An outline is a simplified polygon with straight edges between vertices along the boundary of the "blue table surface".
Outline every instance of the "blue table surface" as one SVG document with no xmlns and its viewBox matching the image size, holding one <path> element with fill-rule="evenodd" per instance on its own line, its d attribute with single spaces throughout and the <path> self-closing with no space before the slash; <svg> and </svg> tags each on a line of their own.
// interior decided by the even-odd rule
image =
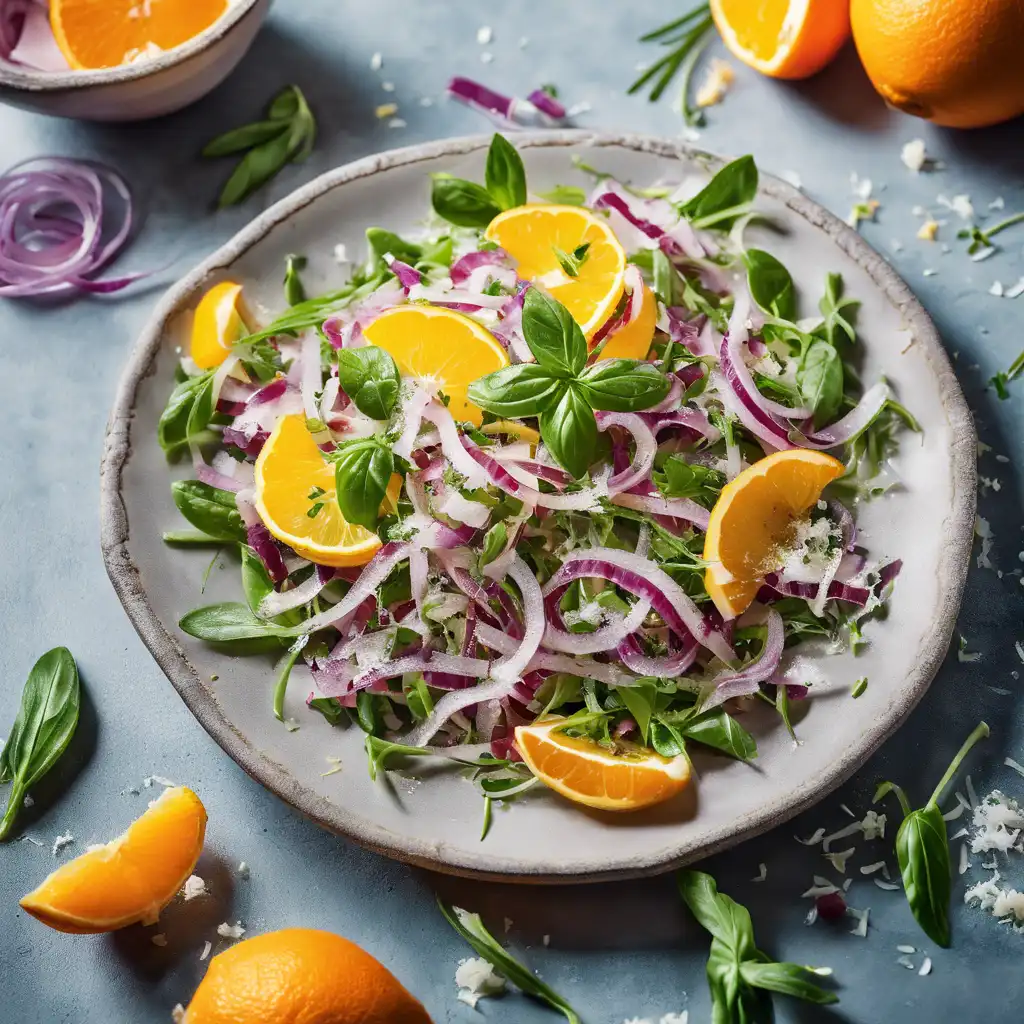
<svg viewBox="0 0 1024 1024">
<path fill-rule="evenodd" d="M 521 95 L 552 81 L 569 104 L 590 103 L 578 125 L 677 136 L 681 125 L 668 100 L 656 105 L 624 95 L 637 64 L 653 54 L 634 40 L 676 10 L 651 0 L 620 4 L 559 0 L 540 6 L 379 1 L 369 6 L 332 0 L 279 0 L 252 50 L 232 78 L 195 107 L 162 121 L 126 126 L 79 125 L 0 108 L 3 162 L 51 153 L 102 159 L 120 168 L 139 192 L 146 223 L 121 267 L 173 266 L 120 298 L 80 300 L 46 309 L 20 300 L 0 302 L 3 443 L 0 449 L 0 559 L 6 580 L 0 603 L 6 641 L 0 649 L 0 718 L 10 720 L 33 660 L 52 646 L 66 644 L 77 657 L 88 696 L 76 745 L 23 818 L 24 833 L 44 845 L 13 841 L 0 851 L 1 1019 L 12 1023 L 168 1021 L 174 1003 L 186 1003 L 205 970 L 199 951 L 221 921 L 243 921 L 252 934 L 292 925 L 335 929 L 379 957 L 423 1000 L 435 1022 L 472 1022 L 478 1013 L 455 999 L 454 968 L 469 952 L 434 908 L 435 892 L 484 914 L 500 934 L 503 917 L 514 921 L 508 937 L 530 964 L 576 1006 L 587 1024 L 612 1024 L 689 1009 L 694 1024 L 710 1018 L 704 971 L 707 942 L 678 905 L 672 878 L 598 886 L 529 889 L 440 878 L 384 859 L 320 830 L 248 778 L 199 727 L 139 641 L 105 577 L 98 544 L 98 469 L 106 418 L 127 355 L 161 290 L 240 229 L 257 212 L 321 172 L 378 150 L 488 129 L 477 113 L 443 100 L 445 80 L 458 72 Z M 981 511 L 994 529 L 993 570 L 973 565 L 958 628 L 981 660 L 963 664 L 951 653 L 925 699 L 900 732 L 839 792 L 791 823 L 705 863 L 724 889 L 751 908 L 760 944 L 778 958 L 830 965 L 842 986 L 840 1007 L 829 1011 L 777 999 L 780 1021 L 982 1020 L 1000 1016 L 1024 994 L 1023 937 L 962 902 L 965 879 L 954 882 L 954 948 L 938 950 L 916 927 L 901 893 L 882 891 L 854 869 L 850 903 L 872 909 L 867 939 L 850 935 L 847 926 L 803 925 L 809 901 L 799 899 L 814 873 L 834 875 L 817 848 L 800 847 L 792 837 L 847 824 L 843 801 L 861 815 L 879 778 L 895 778 L 923 800 L 961 740 L 981 716 L 993 726 L 992 739 L 968 762 L 978 791 L 1024 792 L 1024 780 L 1002 765 L 1006 755 L 1024 761 L 1024 717 L 1018 709 L 1023 611 L 1021 485 L 1015 462 L 1024 432 L 1024 387 L 1000 403 L 984 383 L 1024 348 L 1023 303 L 987 294 L 994 278 L 1011 285 L 1024 273 L 1024 231 L 1004 234 L 1004 251 L 980 264 L 966 258 L 951 212 L 936 244 L 917 241 L 917 204 L 937 210 L 936 195 L 968 193 L 981 214 L 1000 195 L 1009 211 L 1024 208 L 1024 122 L 971 133 L 950 133 L 888 110 L 873 92 L 850 46 L 825 73 L 804 84 L 773 83 L 744 68 L 723 105 L 711 110 L 701 144 L 725 154 L 753 153 L 766 170 L 798 173 L 808 194 L 845 217 L 851 204 L 850 172 L 872 179 L 882 208 L 862 232 L 901 272 L 933 316 L 953 356 L 983 442 Z M 153 796 L 141 780 L 157 773 L 199 791 L 211 818 L 200 870 L 214 895 L 169 909 L 161 923 L 167 947 L 151 944 L 152 929 L 135 928 L 106 937 L 69 937 L 46 929 L 17 909 L 17 899 L 54 867 L 53 838 L 68 831 L 77 839 L 57 860 L 120 832 Z M 289 81 L 304 88 L 321 125 L 316 151 L 239 209 L 211 212 L 226 166 L 196 158 L 207 138 L 259 114 L 268 97 Z M 512 994 L 479 1004 L 484 1020 L 530 1023 L 556 1019 L 550 1011 Z M 920 136 L 946 169 L 915 176 L 900 162 L 901 145 Z M 896 963 L 900 943 L 930 954 L 935 970 L 924 978 Z M 374 118 L 375 105 L 394 100 L 407 126 L 394 128 Z M 856 859 L 894 859 L 889 841 Z M 477 29 L 492 26 L 492 44 L 477 43 Z M 233 872 L 240 860 L 252 867 L 248 880 Z M 370 71 L 371 54 L 380 51 L 384 69 Z M 764 863 L 768 881 L 751 881 Z"/>
</svg>

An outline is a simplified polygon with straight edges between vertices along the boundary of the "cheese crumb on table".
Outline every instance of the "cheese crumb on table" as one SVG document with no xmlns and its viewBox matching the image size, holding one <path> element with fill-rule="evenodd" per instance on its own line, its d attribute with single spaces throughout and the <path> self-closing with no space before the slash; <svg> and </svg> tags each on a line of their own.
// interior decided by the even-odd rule
<svg viewBox="0 0 1024 1024">
<path fill-rule="evenodd" d="M 695 102 L 698 107 L 707 107 L 720 103 L 735 80 L 735 72 L 728 62 L 715 57 L 711 62 L 705 77 L 695 96 Z"/>
<path fill-rule="evenodd" d="M 246 930 L 239 921 L 232 925 L 225 922 L 218 925 L 216 930 L 218 935 L 223 938 L 235 940 L 242 938 Z"/>
<path fill-rule="evenodd" d="M 182 889 L 182 893 L 183 897 L 186 902 L 198 897 L 208 894 L 205 881 L 200 876 L 192 874 L 185 882 Z"/>
<path fill-rule="evenodd" d="M 460 961 L 455 973 L 455 982 L 459 989 L 457 998 L 474 1009 L 480 998 L 495 996 L 505 991 L 506 981 L 487 960 L 479 958 L 469 958 Z"/>
</svg>

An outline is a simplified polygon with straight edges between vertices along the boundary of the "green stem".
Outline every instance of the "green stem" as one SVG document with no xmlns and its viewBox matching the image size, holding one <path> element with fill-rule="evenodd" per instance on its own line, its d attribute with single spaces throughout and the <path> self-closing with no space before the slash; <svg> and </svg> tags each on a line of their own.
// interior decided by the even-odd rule
<svg viewBox="0 0 1024 1024">
<path fill-rule="evenodd" d="M 983 234 L 988 237 L 996 234 L 1011 226 L 1024 221 L 1024 210 L 1010 217 L 983 231 Z"/>
<path fill-rule="evenodd" d="M 15 778 L 8 796 L 8 804 L 3 818 L 0 822 L 0 842 L 7 839 L 12 829 L 18 814 L 22 808 L 25 792 L 24 782 Z"/>
<path fill-rule="evenodd" d="M 289 652 L 283 663 L 274 689 L 273 706 L 274 717 L 279 721 L 284 721 L 284 701 L 291 672 L 301 653 L 301 649 Z"/>
<path fill-rule="evenodd" d="M 1024 350 L 1014 361 L 1006 372 L 1006 377 L 1009 382 L 1015 379 L 1024 371 Z"/>
<path fill-rule="evenodd" d="M 981 739 L 986 738 L 990 735 L 990 730 L 987 724 L 983 720 L 975 728 L 965 741 L 951 763 L 949 767 L 937 786 L 928 802 L 928 806 L 936 806 L 944 790 L 951 780 L 969 752 Z"/>
<path fill-rule="evenodd" d="M 713 38 L 713 22 L 709 17 L 703 24 L 701 34 L 697 36 L 687 58 L 682 74 L 681 97 L 681 110 L 685 124 L 691 127 L 702 127 L 705 121 L 703 112 L 690 106 L 689 98 L 691 82 L 699 60 L 710 44 Z"/>
</svg>

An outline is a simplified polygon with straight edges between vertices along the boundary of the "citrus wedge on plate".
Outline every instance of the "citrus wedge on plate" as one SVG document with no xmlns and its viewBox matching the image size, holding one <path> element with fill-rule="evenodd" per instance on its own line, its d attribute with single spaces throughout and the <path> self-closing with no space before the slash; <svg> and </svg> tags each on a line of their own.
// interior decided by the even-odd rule
<svg viewBox="0 0 1024 1024">
<path fill-rule="evenodd" d="M 229 355 L 233 344 L 249 333 L 242 304 L 242 286 L 234 282 L 224 281 L 212 287 L 201 299 L 193 318 L 190 349 L 191 357 L 199 368 L 206 370 L 219 366 Z"/>
<path fill-rule="evenodd" d="M 270 533 L 301 556 L 317 563 L 338 567 L 362 565 L 369 561 L 382 544 L 377 534 L 345 520 L 337 503 L 334 466 L 325 459 L 309 431 L 303 415 L 296 414 L 282 417 L 261 451 L 255 466 L 256 509 Z M 402 478 L 395 476 L 388 489 L 388 500 L 395 503 Z"/>
<path fill-rule="evenodd" d="M 645 360 L 648 356 L 655 332 L 658 317 L 657 308 L 657 301 L 653 291 L 645 285 L 643 295 L 643 301 L 640 312 L 636 319 L 619 330 L 611 337 L 597 360 L 619 358 L 635 360 Z"/>
<path fill-rule="evenodd" d="M 623 294 L 626 254 L 607 221 L 585 208 L 552 204 L 535 204 L 511 208 L 492 220 L 485 233 L 487 239 L 499 245 L 517 261 L 517 276 L 536 283 L 566 307 L 589 340 L 613 313 Z M 564 254 L 575 255 L 585 246 L 575 277 L 566 272 L 560 260 Z"/>
<path fill-rule="evenodd" d="M 798 79 L 815 74 L 830 62 L 851 34 L 850 4 L 844 0 L 711 0 L 711 10 L 717 27 L 728 49 L 740 60 L 764 74 L 775 78 Z"/>
<path fill-rule="evenodd" d="M 59 931 L 80 934 L 110 932 L 136 923 L 153 924 L 161 911 L 174 897 L 194 869 L 203 846 L 207 816 L 200 799 L 187 787 L 168 788 L 121 836 L 106 845 L 95 847 L 58 868 L 36 889 L 21 900 L 22 908 L 46 925 Z"/>
<path fill-rule="evenodd" d="M 572 801 L 603 810 L 616 811 L 634 811 L 668 800 L 687 787 L 691 771 L 689 761 L 685 754 L 669 759 L 647 750 L 618 753 L 607 750 L 588 739 L 569 736 L 559 730 L 566 723 L 561 719 L 516 728 L 516 745 L 528 767 L 541 782 Z"/>
<path fill-rule="evenodd" d="M 772 454 L 745 470 L 724 487 L 710 514 L 703 555 L 704 560 L 711 563 L 705 574 L 705 588 L 724 618 L 731 619 L 742 613 L 755 598 L 766 574 L 778 568 L 797 521 L 817 503 L 825 487 L 845 471 L 844 465 L 834 457 L 818 451 L 795 449 Z"/>
<path fill-rule="evenodd" d="M 97 69 L 122 65 L 142 56 L 152 56 L 185 43 L 215 23 L 228 10 L 229 0 L 50 0 L 50 22 L 56 42 L 72 69 Z"/>
<path fill-rule="evenodd" d="M 426 386 L 433 393 L 440 391 L 449 398 L 448 408 L 456 421 L 468 420 L 478 426 L 482 423 L 482 411 L 466 399 L 468 387 L 479 378 L 510 364 L 506 351 L 493 335 L 471 318 L 452 310 L 420 304 L 409 304 L 386 311 L 362 330 L 368 344 L 377 346 L 389 352 L 403 376 L 411 376 L 429 382 Z"/>
</svg>

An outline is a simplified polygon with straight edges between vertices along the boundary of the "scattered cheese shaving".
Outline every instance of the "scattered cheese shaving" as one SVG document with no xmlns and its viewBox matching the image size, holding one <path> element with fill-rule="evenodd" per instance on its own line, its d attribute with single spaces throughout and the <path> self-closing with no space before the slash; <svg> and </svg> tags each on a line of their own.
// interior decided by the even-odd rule
<svg viewBox="0 0 1024 1024">
<path fill-rule="evenodd" d="M 250 877 L 250 868 L 246 862 L 243 861 L 238 864 L 237 873 L 240 878 L 247 879 Z"/>
<path fill-rule="evenodd" d="M 1024 775 L 1024 766 L 1023 766 L 1015 760 L 1007 756 L 1004 760 L 1004 765 L 1011 768 L 1019 774 Z"/>
<path fill-rule="evenodd" d="M 965 194 L 954 195 L 952 200 L 941 194 L 936 197 L 936 202 L 941 206 L 954 212 L 963 220 L 968 221 L 973 219 L 975 212 L 969 195 Z"/>
<path fill-rule="evenodd" d="M 377 71 L 381 69 L 383 65 L 383 57 L 380 52 L 376 52 L 371 56 L 370 63 L 370 70 Z"/>
<path fill-rule="evenodd" d="M 205 881 L 199 876 L 193 874 L 186 880 L 182 889 L 183 898 L 186 902 L 198 897 L 208 894 Z"/>
<path fill-rule="evenodd" d="M 803 190 L 802 179 L 799 173 L 794 170 L 785 170 L 780 173 L 780 177 L 795 188 Z"/>
<path fill-rule="evenodd" d="M 919 976 L 926 976 L 930 974 L 932 969 L 932 961 L 930 957 L 926 956 L 925 957 L 918 972 Z"/>
<path fill-rule="evenodd" d="M 1004 296 L 1010 299 L 1015 299 L 1024 293 L 1024 275 L 1017 282 L 1005 291 Z"/>
<path fill-rule="evenodd" d="M 494 967 L 486 960 L 478 958 L 468 958 L 460 961 L 455 974 L 455 981 L 459 989 L 457 998 L 471 1007 L 475 1009 L 480 998 L 497 995 L 505 991 L 506 981 L 504 977 L 495 971 Z"/>
<path fill-rule="evenodd" d="M 59 835 L 54 841 L 52 848 L 52 855 L 55 857 L 67 846 L 75 843 L 75 837 L 70 833 Z"/>
<path fill-rule="evenodd" d="M 207 960 L 212 950 L 212 943 L 209 941 L 205 941 L 203 949 L 200 955 L 200 960 L 203 961 Z"/>
<path fill-rule="evenodd" d="M 165 947 L 169 944 L 165 934 L 159 933 L 151 936 L 150 940 L 153 945 L 160 947 Z"/>
<path fill-rule="evenodd" d="M 973 866 L 969 858 L 967 844 L 965 843 L 960 846 L 958 874 L 962 875 Z"/>
<path fill-rule="evenodd" d="M 823 850 L 827 853 L 832 842 L 855 834 L 864 830 L 861 822 L 855 822 L 825 837 L 822 842 Z"/>
<path fill-rule="evenodd" d="M 235 940 L 241 939 L 245 933 L 246 929 L 238 922 L 233 925 L 225 922 L 218 925 L 216 930 L 218 936 L 228 939 Z"/>
<path fill-rule="evenodd" d="M 762 882 L 766 880 L 767 876 L 767 866 L 763 863 L 759 863 L 759 874 L 751 880 L 754 882 Z"/>
<path fill-rule="evenodd" d="M 877 878 L 872 878 L 874 884 L 879 888 L 888 891 L 896 891 L 900 889 L 900 885 Z"/>
<path fill-rule="evenodd" d="M 174 1024 L 181 1024 L 185 1019 L 185 1009 L 183 1005 L 179 1003 L 174 1006 L 171 1012 L 171 1017 Z"/>
<path fill-rule="evenodd" d="M 863 819 L 860 823 L 860 827 L 864 834 L 865 840 L 873 840 L 879 838 L 885 838 L 885 828 L 887 817 L 885 814 L 879 814 L 872 810 L 868 810 Z"/>
<path fill-rule="evenodd" d="M 698 90 L 695 97 L 696 106 L 703 108 L 721 103 L 735 79 L 735 73 L 731 65 L 727 62 L 718 58 L 713 58 L 709 66 L 705 78 Z"/>
<path fill-rule="evenodd" d="M 867 937 L 868 927 L 869 922 L 870 908 L 860 911 L 851 907 L 847 907 L 847 914 L 857 919 L 857 924 L 855 928 L 851 929 L 850 934 L 860 937 Z"/>
<path fill-rule="evenodd" d="M 916 949 L 914 946 L 901 944 L 896 947 L 898 952 L 905 954 L 912 954 L 916 953 Z"/>
<path fill-rule="evenodd" d="M 375 115 L 377 119 L 382 120 L 393 117 L 398 112 L 398 105 L 395 103 L 379 104 L 375 109 Z"/>
<path fill-rule="evenodd" d="M 860 867 L 860 873 L 864 875 L 870 875 L 885 868 L 886 866 L 884 861 L 880 861 L 872 864 Z"/>
<path fill-rule="evenodd" d="M 795 840 L 805 846 L 818 845 L 826 834 L 825 828 L 819 828 L 806 840 L 802 839 L 798 836 L 794 836 Z"/>
<path fill-rule="evenodd" d="M 846 864 L 849 858 L 855 854 L 855 848 L 850 848 L 840 852 L 832 852 L 823 854 L 825 859 L 829 860 L 833 867 L 839 874 L 846 874 Z"/>
<path fill-rule="evenodd" d="M 476 39 L 478 44 L 483 45 L 487 45 L 491 43 L 493 38 L 493 32 L 490 26 L 481 26 L 476 33 Z"/>
</svg>

